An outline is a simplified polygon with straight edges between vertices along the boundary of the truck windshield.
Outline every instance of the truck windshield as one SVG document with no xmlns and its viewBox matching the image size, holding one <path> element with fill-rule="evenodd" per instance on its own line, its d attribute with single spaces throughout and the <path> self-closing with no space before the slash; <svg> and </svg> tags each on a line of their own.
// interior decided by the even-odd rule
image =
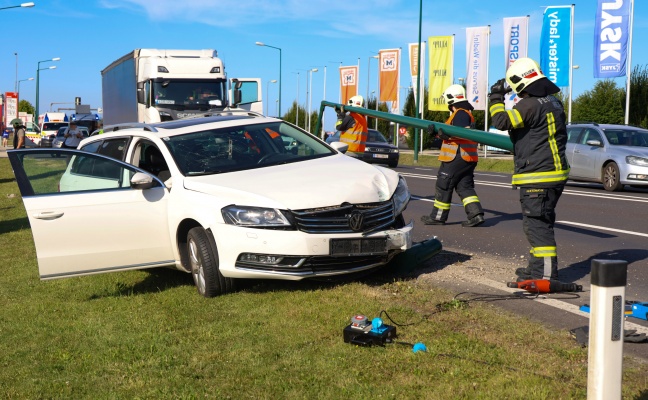
<svg viewBox="0 0 648 400">
<path fill-rule="evenodd" d="M 155 105 L 161 107 L 179 109 L 196 109 L 205 110 L 217 107 L 222 107 L 226 105 L 226 80 L 222 79 L 204 80 L 180 80 L 166 79 L 153 82 L 152 98 Z"/>
</svg>

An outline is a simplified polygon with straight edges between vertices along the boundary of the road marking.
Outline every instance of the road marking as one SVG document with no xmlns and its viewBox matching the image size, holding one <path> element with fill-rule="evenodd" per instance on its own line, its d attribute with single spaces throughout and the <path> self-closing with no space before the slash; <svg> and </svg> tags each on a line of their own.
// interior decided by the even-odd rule
<svg viewBox="0 0 648 400">
<path fill-rule="evenodd" d="M 528 300 L 537 301 L 542 303 L 589 319 L 590 314 L 580 310 L 578 306 L 555 299 L 548 298 L 541 295 L 536 297 L 529 297 Z M 500 282 L 481 277 L 474 277 L 467 275 L 464 276 L 476 283 L 485 285 L 497 290 L 501 290 L 512 294 L 519 293 L 520 289 L 506 287 Z M 643 333 L 648 335 L 648 327 L 647 327 L 630 322 L 627 317 L 624 322 L 624 329 L 632 329 L 637 331 L 637 333 Z M 521 291 L 527 294 L 530 292 L 525 291 Z"/>
<path fill-rule="evenodd" d="M 627 234 L 632 235 L 644 237 L 648 237 L 648 234 L 637 232 L 605 227 L 581 223 L 569 221 L 557 221 L 557 223 L 562 224 L 577 226 L 581 227 L 597 229 L 601 230 Z"/>
</svg>

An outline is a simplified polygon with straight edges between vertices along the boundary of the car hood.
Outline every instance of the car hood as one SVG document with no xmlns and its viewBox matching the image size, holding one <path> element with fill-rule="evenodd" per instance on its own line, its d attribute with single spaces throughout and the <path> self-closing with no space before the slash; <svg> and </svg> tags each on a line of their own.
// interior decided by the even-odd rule
<svg viewBox="0 0 648 400">
<path fill-rule="evenodd" d="M 343 203 L 368 203 L 385 201 L 391 198 L 398 184 L 398 173 L 388 169 L 374 166 L 341 154 L 332 156 L 312 160 L 230 173 L 184 178 L 184 187 L 189 190 L 216 196 L 231 204 L 289 209 L 304 209 L 339 205 Z"/>
<path fill-rule="evenodd" d="M 648 148 L 635 146 L 615 145 L 617 146 L 611 146 L 611 150 L 624 156 L 631 156 L 648 157 Z"/>
</svg>

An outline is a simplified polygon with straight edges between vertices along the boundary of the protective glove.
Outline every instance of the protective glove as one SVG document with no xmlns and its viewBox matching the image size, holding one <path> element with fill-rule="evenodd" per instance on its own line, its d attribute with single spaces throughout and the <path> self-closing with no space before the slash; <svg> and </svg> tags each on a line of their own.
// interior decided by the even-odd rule
<svg viewBox="0 0 648 400">
<path fill-rule="evenodd" d="M 427 132 L 430 137 L 436 137 L 437 135 L 437 131 L 436 133 L 434 124 L 430 124 L 427 128 Z"/>
<path fill-rule="evenodd" d="M 511 87 L 507 85 L 505 79 L 500 79 L 493 85 L 491 87 L 489 95 L 489 101 L 491 104 L 504 102 L 505 95 L 513 90 Z"/>
<path fill-rule="evenodd" d="M 338 119 L 343 119 L 345 116 L 345 112 L 343 104 L 342 106 L 337 106 L 336 105 L 335 110 L 337 114 Z"/>
<path fill-rule="evenodd" d="M 451 137 L 444 132 L 442 128 L 439 128 L 438 131 L 438 135 L 440 139 L 445 140 L 449 140 Z"/>
</svg>

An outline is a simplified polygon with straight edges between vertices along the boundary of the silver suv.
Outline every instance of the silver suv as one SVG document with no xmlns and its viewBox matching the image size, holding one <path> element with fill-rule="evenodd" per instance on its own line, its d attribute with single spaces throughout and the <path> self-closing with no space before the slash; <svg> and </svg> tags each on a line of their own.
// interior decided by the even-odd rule
<svg viewBox="0 0 648 400">
<path fill-rule="evenodd" d="M 567 126 L 568 140 L 566 151 L 567 158 L 571 167 L 569 179 L 576 181 L 585 181 L 602 183 L 605 189 L 609 191 L 618 191 L 623 190 L 624 185 L 641 186 L 648 186 L 648 130 L 641 128 L 625 125 L 586 123 L 573 123 Z"/>
</svg>

